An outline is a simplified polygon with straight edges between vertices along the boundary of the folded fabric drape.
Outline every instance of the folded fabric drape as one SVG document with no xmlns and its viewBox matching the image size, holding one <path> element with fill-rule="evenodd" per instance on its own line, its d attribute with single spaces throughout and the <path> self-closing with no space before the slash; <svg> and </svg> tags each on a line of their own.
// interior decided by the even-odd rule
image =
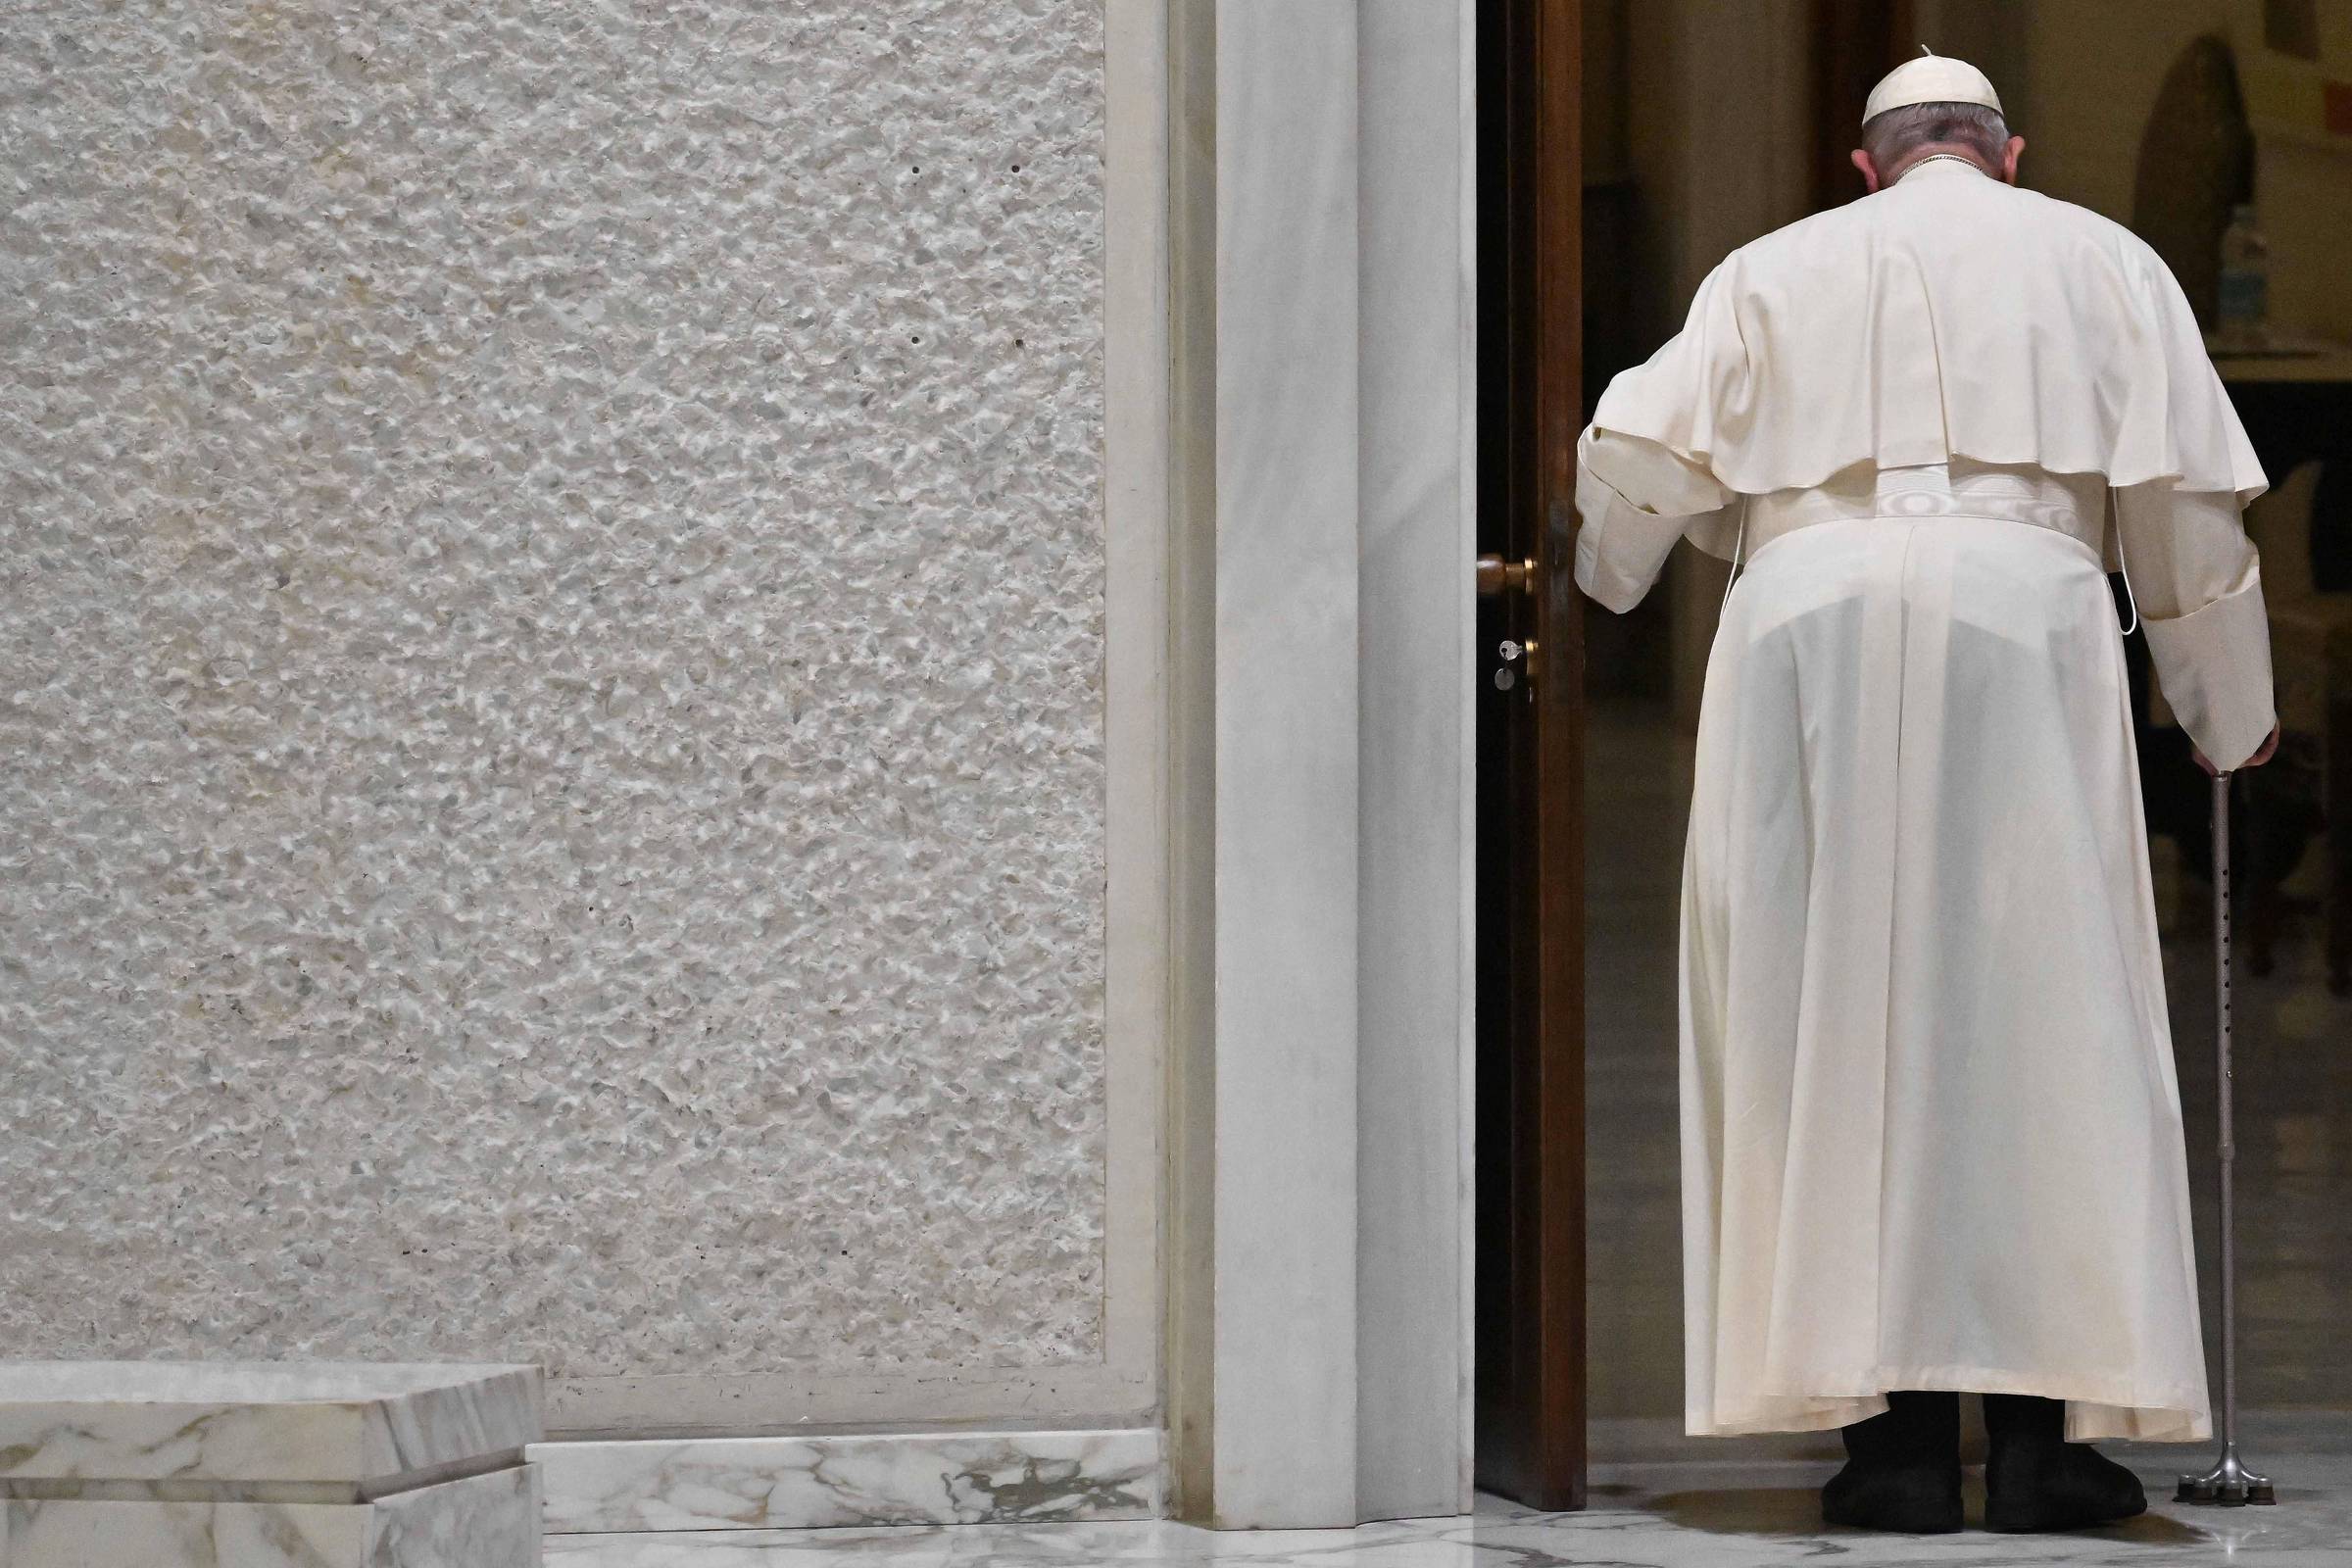
<svg viewBox="0 0 2352 1568">
<path fill-rule="evenodd" d="M 1751 493 L 1816 485 L 1852 466 L 1899 467 L 1966 459 L 2103 475 L 2118 488 L 2162 480 L 2188 491 L 2234 492 L 2242 504 L 2268 483 L 2208 356 L 2191 308 L 2160 257 L 2129 231 L 2077 208 L 1994 180 L 1961 162 L 1923 164 L 1878 194 L 1791 224 L 1733 252 L 1700 282 L 1684 327 L 1644 364 L 1617 375 L 1596 404 L 1592 430 L 1653 442 L 1727 491 Z M 2003 318 L 2034 322 L 2031 332 L 1957 331 L 1954 324 Z"/>
</svg>

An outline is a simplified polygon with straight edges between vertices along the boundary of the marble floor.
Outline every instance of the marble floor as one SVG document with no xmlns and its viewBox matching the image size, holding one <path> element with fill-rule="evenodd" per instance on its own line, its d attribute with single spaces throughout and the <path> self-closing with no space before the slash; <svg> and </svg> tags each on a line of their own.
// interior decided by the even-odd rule
<svg viewBox="0 0 2352 1568">
<path fill-rule="evenodd" d="M 1845 1568 L 1896 1563 L 1990 1568 L 1994 1565 L 2173 1565 L 2243 1560 L 2271 1568 L 2343 1568 L 2352 1563 L 2352 1446 L 2321 1434 L 2308 1449 L 2285 1446 L 2308 1422 L 2255 1432 L 2250 1455 L 2279 1483 L 2277 1507 L 2227 1509 L 2179 1507 L 2168 1502 L 2176 1464 L 2150 1447 L 2130 1451 L 2157 1502 L 2148 1515 L 2101 1530 L 2043 1536 L 1991 1535 L 1977 1528 L 1941 1537 L 1894 1537 L 1820 1525 L 1814 1489 L 1826 1464 L 1804 1474 L 1728 1476 L 1717 1467 L 1654 1468 L 1644 1480 L 1599 1480 L 1590 1509 L 1575 1513 L 1539 1513 L 1483 1493 L 1470 1515 L 1383 1522 L 1348 1530 L 1215 1531 L 1164 1521 L 978 1525 L 550 1539 L 547 1568 L 788 1568 L 856 1562 L 863 1568 L 1073 1568 L 1100 1563 L 1153 1568 L 1241 1563 L 1272 1568 L 1533 1568 L 1584 1564 L 1636 1568 L 1738 1568 L 1832 1560 Z M 1981 1491 L 1971 1477 L 1971 1518 L 1981 1513 Z"/>
</svg>

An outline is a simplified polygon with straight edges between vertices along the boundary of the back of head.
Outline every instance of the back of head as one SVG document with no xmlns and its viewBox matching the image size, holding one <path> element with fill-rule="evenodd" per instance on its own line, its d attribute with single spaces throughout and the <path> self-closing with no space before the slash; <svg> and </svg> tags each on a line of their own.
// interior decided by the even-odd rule
<svg viewBox="0 0 2352 1568">
<path fill-rule="evenodd" d="M 1861 151 L 1868 157 L 1880 181 L 1891 181 L 1907 165 L 1933 153 L 1957 154 L 1979 162 L 1989 172 L 2002 172 L 2010 139 L 1998 94 L 1984 73 L 1966 62 L 1923 50 L 1921 57 L 1899 64 L 1875 85 L 1865 105 Z"/>
<path fill-rule="evenodd" d="M 2000 110 L 1977 103 L 1933 100 L 1886 109 L 1866 121 L 1862 128 L 1862 148 L 1887 178 L 1926 151 L 1963 150 L 1993 171 L 1999 170 L 2011 134 Z"/>
</svg>

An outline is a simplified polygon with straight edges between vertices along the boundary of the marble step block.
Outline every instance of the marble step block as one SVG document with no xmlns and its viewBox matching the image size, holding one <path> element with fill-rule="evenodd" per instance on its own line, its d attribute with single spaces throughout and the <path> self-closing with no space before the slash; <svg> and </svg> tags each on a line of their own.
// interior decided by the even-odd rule
<svg viewBox="0 0 2352 1568">
<path fill-rule="evenodd" d="M 530 1450 L 544 1478 L 549 1534 L 1154 1518 L 1161 1510 L 1162 1437 L 1153 1429 L 1029 1430 L 550 1443 Z"/>
<path fill-rule="evenodd" d="M 541 1562 L 539 1476 L 524 1451 L 543 1435 L 541 1377 L 536 1367 L 518 1366 L 120 1362 L 0 1362 L 0 1568 L 534 1568 Z"/>
</svg>

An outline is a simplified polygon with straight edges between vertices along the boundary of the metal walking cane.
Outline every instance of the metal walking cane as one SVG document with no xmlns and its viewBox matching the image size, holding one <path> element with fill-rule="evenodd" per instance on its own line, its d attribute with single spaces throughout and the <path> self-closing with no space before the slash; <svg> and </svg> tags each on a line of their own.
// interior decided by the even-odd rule
<svg viewBox="0 0 2352 1568">
<path fill-rule="evenodd" d="M 2212 779 L 2213 882 L 2217 994 L 2218 1090 L 2223 1375 L 2222 1449 L 2216 1467 L 2201 1475 L 2180 1475 L 2176 1501 L 2219 1505 L 2273 1504 L 2277 1500 L 2271 1480 L 2244 1467 L 2235 1448 L 2236 1356 L 2233 1177 L 2234 1158 L 2231 1046 L 2230 839 L 2230 772 L 2221 772 Z"/>
</svg>

